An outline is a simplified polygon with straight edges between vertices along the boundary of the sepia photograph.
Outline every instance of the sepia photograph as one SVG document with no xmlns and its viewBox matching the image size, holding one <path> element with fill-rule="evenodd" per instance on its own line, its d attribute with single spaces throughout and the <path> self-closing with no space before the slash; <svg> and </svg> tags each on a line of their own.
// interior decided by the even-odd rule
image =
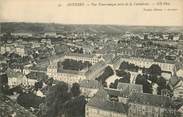
<svg viewBox="0 0 183 117">
<path fill-rule="evenodd" d="M 38 2 L 34 0 L 27 2 L 23 0 L 14 0 L 16 1 L 7 0 L 4 4 L 0 5 L 0 117 L 183 117 L 183 19 L 181 6 L 183 2 L 177 0 L 170 2 L 172 0 L 155 0 L 156 2 L 148 2 L 144 0 L 125 2 L 126 0 L 118 2 L 115 0 L 112 2 L 101 0 L 97 3 L 96 0 L 87 1 L 79 0 L 76 3 L 71 0 L 65 1 L 58 0 L 53 2 L 49 0 Z M 136 12 L 130 14 L 131 10 Z"/>
</svg>

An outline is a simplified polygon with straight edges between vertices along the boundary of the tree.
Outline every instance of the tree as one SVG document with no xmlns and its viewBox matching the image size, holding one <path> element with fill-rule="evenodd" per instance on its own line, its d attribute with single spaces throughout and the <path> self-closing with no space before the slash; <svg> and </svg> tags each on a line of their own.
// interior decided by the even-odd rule
<svg viewBox="0 0 183 117">
<path fill-rule="evenodd" d="M 109 88 L 114 88 L 114 83 L 110 83 Z"/>
<path fill-rule="evenodd" d="M 126 83 L 130 83 L 130 79 L 126 77 L 125 78 L 121 78 L 120 77 L 119 82 Z"/>
<path fill-rule="evenodd" d="M 50 79 L 45 80 L 45 82 L 48 86 L 52 86 L 54 79 L 52 78 L 48 78 Z"/>
<path fill-rule="evenodd" d="M 119 80 L 117 78 L 114 82 L 114 88 L 117 89 L 117 87 Z"/>
<path fill-rule="evenodd" d="M 40 90 L 43 86 L 43 81 L 38 81 L 40 82 L 36 82 L 34 85 L 36 92 L 39 88 Z"/>
<path fill-rule="evenodd" d="M 129 63 L 124 61 L 124 62 L 121 63 L 119 69 L 122 70 L 126 70 L 124 69 L 131 71 L 137 72 L 139 69 L 139 67 L 134 64 Z"/>
<path fill-rule="evenodd" d="M 65 112 L 66 117 L 84 117 L 85 113 L 85 107 L 86 101 L 84 96 L 80 96 L 72 100 L 69 100 L 65 105 L 64 104 Z"/>
<path fill-rule="evenodd" d="M 68 101 L 64 104 L 64 107 L 65 117 L 85 117 L 85 107 L 86 101 L 84 96 L 81 96 L 77 97 Z"/>
<path fill-rule="evenodd" d="M 103 87 L 107 87 L 107 83 L 106 80 L 103 84 Z"/>
<path fill-rule="evenodd" d="M 10 89 L 9 90 L 10 94 L 13 95 L 13 92 L 19 93 L 19 94 L 23 93 L 23 88 L 19 85 Z"/>
<path fill-rule="evenodd" d="M 160 66 L 156 64 L 152 64 L 148 70 L 148 73 L 152 76 L 160 76 L 162 72 L 161 69 L 161 67 Z"/>
<path fill-rule="evenodd" d="M 121 63 L 119 69 L 123 70 L 128 68 L 128 64 L 129 66 L 128 62 L 125 62 L 125 61 Z"/>
<path fill-rule="evenodd" d="M 97 78 L 95 79 L 97 80 L 103 84 L 105 83 L 106 79 L 114 74 L 114 73 L 113 69 L 109 66 L 107 66 L 104 71 L 102 75 L 101 75 Z"/>
<path fill-rule="evenodd" d="M 116 75 L 120 77 L 123 77 L 128 73 L 123 70 L 116 70 Z"/>
<path fill-rule="evenodd" d="M 80 85 L 77 83 L 73 83 L 71 89 L 71 93 L 73 97 L 75 97 L 79 96 L 81 92 L 80 89 Z"/>
<path fill-rule="evenodd" d="M 58 71 L 61 71 L 63 69 L 70 70 L 74 70 L 79 71 L 83 69 L 83 68 L 90 67 L 92 64 L 91 63 L 87 61 L 83 62 L 84 61 L 78 61 L 70 59 L 66 59 L 62 62 L 58 62 Z"/>
<path fill-rule="evenodd" d="M 159 95 L 161 95 L 161 90 L 166 89 L 168 90 L 168 88 L 166 84 L 166 80 L 162 77 L 161 77 L 157 78 L 156 84 L 157 83 L 158 84 L 157 93 Z"/>
<path fill-rule="evenodd" d="M 128 83 L 130 83 L 130 79 L 131 75 L 129 72 L 126 72 L 122 70 L 117 70 L 116 72 L 117 76 L 121 77 L 123 77 L 119 79 L 119 82 Z"/>
<path fill-rule="evenodd" d="M 147 77 L 147 75 L 139 75 L 141 74 L 137 75 L 136 79 L 135 84 L 139 84 L 143 86 L 143 93 L 148 93 L 152 94 L 152 85 L 148 82 Z"/>
<path fill-rule="evenodd" d="M 34 107 L 35 108 L 39 108 L 39 105 L 43 102 L 43 98 L 40 97 L 35 95 L 36 94 L 30 93 L 22 93 L 18 96 L 17 101 L 17 103 L 26 108 Z"/>
<path fill-rule="evenodd" d="M 148 72 L 148 69 L 144 67 L 142 69 L 142 73 L 145 74 L 149 73 Z"/>
<path fill-rule="evenodd" d="M 46 111 L 47 109 L 46 113 L 46 117 L 56 117 L 56 116 L 64 114 L 64 108 L 63 106 L 65 102 L 69 100 L 71 96 L 70 97 L 70 93 L 68 93 L 68 86 L 67 84 L 63 82 L 60 82 L 50 88 L 48 92 L 48 94 L 46 98 L 46 107 L 47 107 Z"/>
<path fill-rule="evenodd" d="M 9 92 L 8 79 L 8 78 L 7 74 L 1 74 L 0 77 L 0 93 L 3 93 L 8 94 Z"/>
</svg>

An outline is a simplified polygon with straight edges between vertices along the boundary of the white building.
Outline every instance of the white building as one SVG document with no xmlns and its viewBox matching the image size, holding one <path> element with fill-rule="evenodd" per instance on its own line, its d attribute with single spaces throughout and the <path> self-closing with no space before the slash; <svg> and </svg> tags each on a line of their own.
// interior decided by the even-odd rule
<svg viewBox="0 0 183 117">
<path fill-rule="evenodd" d="M 19 46 L 21 45 L 15 47 L 15 51 L 18 55 L 23 56 L 27 55 L 26 54 L 26 51 L 24 46 Z"/>
<path fill-rule="evenodd" d="M 14 87 L 19 86 L 17 85 L 30 86 L 34 86 L 34 84 L 38 81 L 34 79 L 29 79 L 25 77 L 20 78 L 14 77 L 11 78 L 8 78 L 8 84 L 11 88 Z"/>
<path fill-rule="evenodd" d="M 83 80 L 86 79 L 94 80 L 96 78 L 103 73 L 104 70 L 106 66 L 105 62 L 101 61 L 93 65 L 88 69 L 86 69 L 79 71 L 69 70 L 65 70 L 63 69 L 62 71 L 58 72 L 57 69 L 57 65 L 55 64 L 50 64 L 47 68 L 47 74 L 49 77 L 53 77 L 56 80 L 58 80 L 66 82 L 70 84 L 77 82 L 78 83 Z"/>
<path fill-rule="evenodd" d="M 83 80 L 79 82 L 82 95 L 83 95 L 88 99 L 92 98 L 97 92 L 102 85 L 96 80 L 91 80 L 85 79 L 87 80 Z"/>
<path fill-rule="evenodd" d="M 100 88 L 100 89 L 93 98 L 90 99 L 92 100 L 88 100 L 90 101 L 86 104 L 85 111 L 85 117 L 127 117 L 127 107 L 126 105 L 122 103 L 109 100 L 109 93 L 113 92 L 113 90 L 110 90 L 110 92 L 105 90 L 105 89 Z"/>
<path fill-rule="evenodd" d="M 25 37 L 32 37 L 32 33 L 11 33 L 12 36 L 20 37 L 18 36 Z"/>
<path fill-rule="evenodd" d="M 46 32 L 45 34 L 44 32 L 44 37 L 56 37 L 57 36 L 56 32 Z"/>
<path fill-rule="evenodd" d="M 26 54 L 26 50 L 24 46 L 23 45 L 11 44 L 6 44 L 2 45 L 0 49 L 1 53 L 2 54 L 6 53 L 4 52 L 15 53 L 21 56 L 25 56 Z"/>
<path fill-rule="evenodd" d="M 93 64 L 97 63 L 97 62 L 101 61 L 101 58 L 91 54 L 79 54 L 73 53 L 69 53 L 65 55 L 64 58 L 65 59 L 70 59 L 78 61 L 87 61 Z"/>
<path fill-rule="evenodd" d="M 156 64 L 160 66 L 162 71 L 167 71 L 173 73 L 176 68 L 176 64 L 175 63 L 171 63 L 161 62 L 155 61 L 152 59 L 138 58 L 132 57 L 128 57 L 130 58 L 121 58 L 121 62 L 125 61 L 126 62 L 130 62 L 128 63 L 134 64 L 139 67 L 144 68 L 149 68 L 151 65 Z"/>
<path fill-rule="evenodd" d="M 76 71 L 70 70 L 64 70 L 60 73 L 57 73 L 56 77 L 53 77 L 53 79 L 65 82 L 69 84 L 78 83 L 83 80 L 87 78 L 85 77 L 84 73 Z"/>
</svg>

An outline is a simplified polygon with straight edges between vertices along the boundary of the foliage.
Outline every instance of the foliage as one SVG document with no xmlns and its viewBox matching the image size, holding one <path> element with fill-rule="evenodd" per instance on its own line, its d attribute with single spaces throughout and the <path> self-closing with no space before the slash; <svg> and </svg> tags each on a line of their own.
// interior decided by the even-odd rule
<svg viewBox="0 0 183 117">
<path fill-rule="evenodd" d="M 8 94 L 9 92 L 8 79 L 8 78 L 7 74 L 1 74 L 0 77 L 0 93 L 3 93 Z"/>
<path fill-rule="evenodd" d="M 124 72 L 126 71 L 119 69 L 121 70 L 116 70 L 116 75 L 120 77 L 124 77 L 127 73 L 128 72 Z"/>
<path fill-rule="evenodd" d="M 102 75 L 101 75 L 97 78 L 95 79 L 97 80 L 103 84 L 105 83 L 106 79 L 113 75 L 114 73 L 114 72 L 110 66 L 107 66 L 104 71 Z"/>
<path fill-rule="evenodd" d="M 35 95 L 36 94 L 30 93 L 22 93 L 18 96 L 17 101 L 17 103 L 26 108 L 34 107 L 35 108 L 39 108 L 39 103 L 40 105 L 43 101 L 44 100 L 40 97 Z"/>
<path fill-rule="evenodd" d="M 162 71 L 161 70 L 160 66 L 156 64 L 154 64 L 150 66 L 148 70 L 148 73 L 152 76 L 158 76 L 159 75 L 160 76 Z"/>
<path fill-rule="evenodd" d="M 44 103 L 40 105 L 40 111 L 38 115 L 41 117 L 59 117 L 64 115 L 66 117 L 84 117 L 85 113 L 85 107 L 86 101 L 84 96 L 80 96 L 80 87 L 78 83 L 74 83 L 71 88 L 69 93 L 69 89 L 67 84 L 63 82 L 58 82 L 58 83 L 50 88 L 47 96 Z"/>
<path fill-rule="evenodd" d="M 70 70 L 74 70 L 79 71 L 87 67 L 90 67 L 92 64 L 90 62 L 86 61 L 85 62 L 73 60 L 71 59 L 65 59 L 65 61 L 61 63 L 59 61 L 58 64 L 58 71 L 61 71 L 63 66 L 63 69 Z"/>
<path fill-rule="evenodd" d="M 135 65 L 124 61 L 124 62 L 121 63 L 119 69 L 122 70 L 127 70 L 135 72 L 138 72 L 139 68 L 139 67 Z"/>
<path fill-rule="evenodd" d="M 79 96 L 81 92 L 80 89 L 80 85 L 77 83 L 73 83 L 71 89 L 71 93 L 73 97 L 75 97 Z"/>
<path fill-rule="evenodd" d="M 84 96 L 81 96 L 77 97 L 68 101 L 64 104 L 64 107 L 65 117 L 85 117 L 85 107 L 86 101 Z"/>
<path fill-rule="evenodd" d="M 147 77 L 147 75 L 141 75 L 139 74 L 136 78 L 135 84 L 136 83 L 137 84 L 141 84 L 143 87 L 143 93 L 148 93 L 152 94 L 152 84 L 148 82 Z"/>
<path fill-rule="evenodd" d="M 70 94 L 68 92 L 68 86 L 67 84 L 63 82 L 60 82 L 50 88 L 48 92 L 48 94 L 46 98 L 46 105 L 47 109 L 46 110 L 46 117 L 56 117 L 56 116 L 64 114 L 64 109 L 63 104 L 71 98 Z"/>
</svg>

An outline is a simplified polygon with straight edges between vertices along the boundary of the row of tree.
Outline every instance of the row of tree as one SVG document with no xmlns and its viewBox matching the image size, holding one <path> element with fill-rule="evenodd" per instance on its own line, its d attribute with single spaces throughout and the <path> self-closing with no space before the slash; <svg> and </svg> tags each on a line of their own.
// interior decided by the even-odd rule
<svg viewBox="0 0 183 117">
<path fill-rule="evenodd" d="M 122 70 L 127 70 L 135 72 L 138 72 L 139 68 L 139 67 L 135 65 L 124 61 L 124 62 L 121 63 L 119 69 Z"/>
<path fill-rule="evenodd" d="M 71 59 L 65 59 L 64 62 L 58 62 L 58 70 L 59 72 L 62 68 L 63 66 L 63 69 L 70 70 L 74 70 L 79 71 L 83 69 L 84 68 L 92 66 L 92 64 L 90 62 L 86 61 L 85 62 L 73 60 Z"/>
<path fill-rule="evenodd" d="M 110 83 L 109 87 L 112 88 L 117 89 L 117 86 L 119 82 L 124 83 L 130 83 L 130 79 L 131 75 L 129 72 L 125 72 L 124 70 L 116 70 L 116 75 L 120 77 L 120 79 L 117 79 L 113 82 L 115 83 Z"/>
<path fill-rule="evenodd" d="M 107 82 L 105 82 L 107 79 L 108 78 L 113 75 L 114 75 L 114 73 L 113 69 L 109 66 L 107 66 L 104 70 L 104 72 L 98 77 L 95 79 L 97 80 L 103 84 L 103 85 Z"/>
<path fill-rule="evenodd" d="M 60 117 L 64 115 L 66 117 L 84 117 L 85 113 L 85 106 L 86 102 L 85 97 L 80 95 L 81 91 L 80 92 L 80 87 L 78 83 L 74 83 L 71 88 L 69 92 L 69 89 L 68 84 L 67 84 L 63 82 L 59 82 L 59 83 L 51 87 L 48 92 L 48 95 L 46 96 L 45 103 L 43 103 L 43 107 L 39 114 L 40 117 Z"/>
<path fill-rule="evenodd" d="M 66 117 L 84 117 L 85 115 L 85 106 L 86 102 L 85 97 L 81 95 L 80 86 L 78 83 L 73 83 L 72 87 L 70 89 L 69 86 L 64 82 L 57 82 L 56 85 L 50 86 L 49 87 L 46 92 L 46 97 L 41 97 L 37 96 L 34 92 L 29 91 L 29 92 L 21 92 L 17 99 L 17 103 L 26 108 L 30 110 L 39 117 L 62 117 L 63 115 Z M 41 82 L 35 84 L 35 89 L 40 89 L 42 85 Z"/>
</svg>

